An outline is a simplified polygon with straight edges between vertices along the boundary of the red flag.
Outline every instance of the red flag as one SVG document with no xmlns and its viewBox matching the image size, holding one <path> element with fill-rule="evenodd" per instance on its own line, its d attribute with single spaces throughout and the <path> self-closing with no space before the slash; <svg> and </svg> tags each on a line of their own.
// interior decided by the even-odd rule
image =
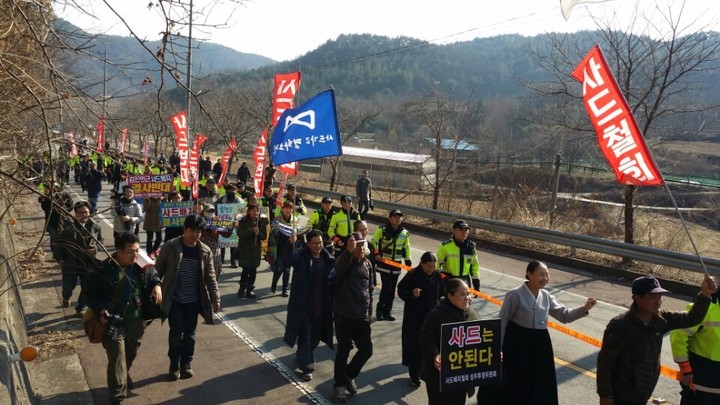
<svg viewBox="0 0 720 405">
<path fill-rule="evenodd" d="M 71 156 L 75 156 L 79 153 L 78 152 L 75 135 L 72 131 L 69 134 L 70 147 L 71 147 L 70 154 Z"/>
<path fill-rule="evenodd" d="M 276 197 L 276 206 L 282 208 L 284 201 L 284 197 L 287 181 L 288 175 L 286 172 L 280 183 L 278 191 Z"/>
<path fill-rule="evenodd" d="M 571 75 L 583 85 L 583 102 L 596 132 L 599 145 L 607 161 L 611 165 L 620 184 L 643 186 L 662 185 L 663 181 L 662 175 L 656 166 L 631 111 L 614 78 L 599 47 L 596 45 L 576 68 Z"/>
<path fill-rule="evenodd" d="M 228 166 L 233 153 L 237 150 L 237 146 L 233 137 L 229 143 L 229 145 L 221 159 L 222 172 L 220 177 L 217 182 L 220 187 L 224 184 L 224 180 L 227 174 Z"/>
<path fill-rule="evenodd" d="M 190 174 L 192 181 L 192 196 L 194 200 L 198 198 L 199 163 L 198 161 L 199 151 L 202 145 L 208 138 L 201 134 L 198 134 L 195 136 L 193 149 L 191 151 L 189 160 L 190 166 Z"/>
<path fill-rule="evenodd" d="M 104 116 L 102 116 L 100 121 L 97 127 L 97 146 L 96 151 L 100 153 L 104 152 L 105 134 L 105 129 Z"/>
<path fill-rule="evenodd" d="M 124 128 L 122 134 L 122 142 L 121 144 L 120 153 L 123 154 L 125 153 L 126 144 L 128 136 L 128 129 L 126 128 Z"/>
<path fill-rule="evenodd" d="M 273 111 L 272 120 L 273 126 L 276 126 L 279 119 L 283 112 L 288 108 L 294 108 L 295 105 L 294 100 L 300 84 L 301 78 L 301 72 L 295 72 L 275 75 L 275 84 L 273 94 Z M 296 175 L 298 174 L 297 166 L 296 162 L 280 165 L 278 168 L 282 173 Z"/>
<path fill-rule="evenodd" d="M 169 118 L 176 133 L 176 144 L 180 159 L 180 168 L 181 184 L 186 187 L 191 185 L 189 160 L 190 154 L 189 144 L 187 131 L 188 127 L 186 111 L 182 111 L 182 112 Z"/>
<path fill-rule="evenodd" d="M 254 158 L 255 171 L 253 177 L 254 181 L 255 195 L 259 197 L 263 194 L 263 187 L 265 167 L 267 139 L 267 129 L 263 130 L 253 154 Z"/>
</svg>

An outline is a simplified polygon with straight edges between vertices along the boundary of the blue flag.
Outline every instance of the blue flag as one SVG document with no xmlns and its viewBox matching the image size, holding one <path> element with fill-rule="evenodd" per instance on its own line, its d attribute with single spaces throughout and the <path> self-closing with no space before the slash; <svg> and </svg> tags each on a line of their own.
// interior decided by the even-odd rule
<svg viewBox="0 0 720 405">
<path fill-rule="evenodd" d="M 285 110 L 278 121 L 273 133 L 270 145 L 270 154 L 275 165 L 316 158 L 342 155 L 342 148 L 335 104 L 334 90 L 328 90 L 318 94 L 297 108 Z"/>
</svg>

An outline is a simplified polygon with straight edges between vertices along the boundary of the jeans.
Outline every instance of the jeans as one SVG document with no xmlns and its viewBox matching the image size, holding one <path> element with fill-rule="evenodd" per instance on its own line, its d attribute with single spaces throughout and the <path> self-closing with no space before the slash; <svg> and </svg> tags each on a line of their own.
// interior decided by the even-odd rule
<svg viewBox="0 0 720 405">
<path fill-rule="evenodd" d="M 181 303 L 173 299 L 168 316 L 169 330 L 169 345 L 168 356 L 172 364 L 180 363 L 181 365 L 190 364 L 193 358 L 196 339 L 196 331 L 200 309 L 200 301 L 189 303 Z"/>
<path fill-rule="evenodd" d="M 147 253 L 153 252 L 159 249 L 162 242 L 162 230 L 158 231 L 146 231 L 147 237 L 146 249 Z"/>
<path fill-rule="evenodd" d="M 290 278 L 291 266 L 285 262 L 282 258 L 276 260 L 275 268 L 273 270 L 273 274 L 271 286 L 271 290 L 275 290 L 280 276 L 282 276 L 282 292 L 285 293 L 287 292 L 289 280 Z"/>
<path fill-rule="evenodd" d="M 119 326 L 117 335 L 112 337 L 103 337 L 102 344 L 106 352 L 108 360 L 107 371 L 107 383 L 111 402 L 112 400 L 124 400 L 127 396 L 127 379 L 130 369 L 139 349 L 145 328 L 144 320 L 139 320 L 126 325 Z"/>
<path fill-rule="evenodd" d="M 373 349 L 371 338 L 371 329 L 369 320 L 365 319 L 354 319 L 335 314 L 335 329 L 337 341 L 337 348 L 334 366 L 334 387 L 346 386 L 349 384 L 349 380 L 356 379 L 365 363 L 372 357 Z M 350 362 L 346 362 L 353 347 L 353 343 L 357 347 L 357 351 Z"/>
<path fill-rule="evenodd" d="M 87 277 L 87 272 L 83 269 L 79 269 L 79 271 L 62 271 L 62 297 L 68 300 L 72 297 L 73 291 L 78 284 L 78 280 L 80 281 L 81 287 Z M 79 312 L 86 307 L 83 295 L 80 294 L 75 307 L 76 311 Z"/>
<path fill-rule="evenodd" d="M 97 204 L 99 197 L 100 191 L 92 193 L 92 194 L 88 193 L 88 197 L 90 205 L 90 213 L 91 215 L 96 213 L 97 211 Z"/>
</svg>

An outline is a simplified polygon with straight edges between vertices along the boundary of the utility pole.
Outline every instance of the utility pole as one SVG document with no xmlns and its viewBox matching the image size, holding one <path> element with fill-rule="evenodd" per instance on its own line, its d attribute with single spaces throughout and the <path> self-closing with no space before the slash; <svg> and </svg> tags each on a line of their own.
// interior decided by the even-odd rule
<svg viewBox="0 0 720 405">
<path fill-rule="evenodd" d="M 554 162 L 555 169 L 554 172 L 552 190 L 550 211 L 550 226 L 552 227 L 554 223 L 556 216 L 556 206 L 557 196 L 559 185 L 560 170 L 561 156 L 559 152 L 555 157 Z"/>
<path fill-rule="evenodd" d="M 190 0 L 189 5 L 189 29 L 188 34 L 187 57 L 186 87 L 187 88 L 186 95 L 186 106 L 188 125 L 188 133 L 189 135 L 190 122 L 191 96 L 192 92 L 191 90 L 191 86 L 192 50 L 192 35 L 193 13 L 193 0 Z"/>
</svg>

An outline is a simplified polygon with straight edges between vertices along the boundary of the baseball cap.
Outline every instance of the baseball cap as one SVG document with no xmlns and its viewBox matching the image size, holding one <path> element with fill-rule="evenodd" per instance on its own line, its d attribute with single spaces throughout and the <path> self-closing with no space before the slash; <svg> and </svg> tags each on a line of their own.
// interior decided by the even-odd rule
<svg viewBox="0 0 720 405">
<path fill-rule="evenodd" d="M 641 295 L 649 293 L 668 293 L 671 292 L 661 287 L 659 281 L 655 277 L 649 276 L 642 276 L 635 279 L 632 284 L 632 295 Z"/>
<path fill-rule="evenodd" d="M 324 203 L 332 203 L 332 198 L 328 197 L 324 197 L 321 202 Z"/>
<path fill-rule="evenodd" d="M 215 208 L 214 205 L 210 204 L 204 204 L 204 211 L 210 211 L 215 212 Z"/>
<path fill-rule="evenodd" d="M 390 217 L 395 216 L 403 216 L 403 214 L 400 210 L 394 209 L 390 211 L 389 214 Z"/>
<path fill-rule="evenodd" d="M 467 222 L 460 220 L 453 222 L 453 228 L 469 229 L 470 227 L 467 223 Z"/>
<path fill-rule="evenodd" d="M 351 238 L 352 236 L 354 238 L 356 242 L 365 242 L 365 239 L 360 232 L 355 232 L 351 234 Z"/>
<path fill-rule="evenodd" d="M 343 195 L 340 199 L 341 202 L 352 202 L 352 198 L 348 195 Z"/>
</svg>

